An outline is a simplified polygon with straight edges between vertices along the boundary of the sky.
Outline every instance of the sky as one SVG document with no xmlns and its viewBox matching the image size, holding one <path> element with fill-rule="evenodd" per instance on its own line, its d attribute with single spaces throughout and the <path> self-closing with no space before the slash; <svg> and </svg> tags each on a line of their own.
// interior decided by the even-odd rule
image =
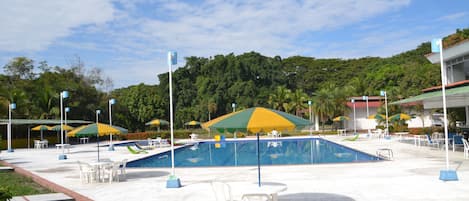
<svg viewBox="0 0 469 201">
<path fill-rule="evenodd" d="M 178 63 L 173 69 L 184 65 L 184 57 L 195 56 L 207 58 L 214 55 L 234 53 L 238 55 L 246 52 L 255 51 L 267 56 L 280 56 L 284 58 L 296 55 L 319 58 L 356 58 L 370 56 L 388 57 L 412 49 L 425 42 L 454 33 L 456 29 L 469 28 L 469 0 L 463 0 L 316 0 L 305 1 L 299 0 L 227 0 L 195 0 L 187 1 L 165 0 L 89 0 L 71 1 L 49 0 L 1 0 L 0 5 L 0 65 L 4 67 L 13 57 L 24 56 L 32 59 L 36 62 L 47 61 L 50 66 L 59 66 L 67 68 L 79 57 L 87 68 L 99 68 L 105 76 L 112 79 L 114 89 L 142 83 L 149 84 L 158 84 L 157 74 L 168 72 L 167 51 L 178 51 Z"/>
</svg>

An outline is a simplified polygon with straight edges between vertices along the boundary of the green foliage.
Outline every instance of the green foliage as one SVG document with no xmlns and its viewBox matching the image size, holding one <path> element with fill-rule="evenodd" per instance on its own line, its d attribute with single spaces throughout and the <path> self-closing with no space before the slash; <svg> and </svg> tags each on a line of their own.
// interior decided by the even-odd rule
<svg viewBox="0 0 469 201">
<path fill-rule="evenodd" d="M 12 198 L 12 194 L 9 189 L 8 187 L 0 186 L 0 201 L 4 201 L 9 200 Z"/>
<path fill-rule="evenodd" d="M 11 196 L 29 195 L 38 194 L 52 193 L 52 191 L 43 187 L 38 184 L 34 182 L 29 178 L 18 174 L 14 172 L 0 172 L 0 198 L 4 196 L 6 197 Z"/>
</svg>

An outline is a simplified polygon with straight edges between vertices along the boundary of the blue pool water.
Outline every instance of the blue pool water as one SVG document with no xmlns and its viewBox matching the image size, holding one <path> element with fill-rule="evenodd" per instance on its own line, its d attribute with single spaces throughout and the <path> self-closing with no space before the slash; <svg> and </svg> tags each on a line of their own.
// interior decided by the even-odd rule
<svg viewBox="0 0 469 201">
<path fill-rule="evenodd" d="M 305 164 L 338 163 L 376 161 L 382 160 L 379 158 L 353 149 L 319 138 L 311 139 L 299 139 L 265 140 L 260 140 L 261 165 Z M 219 166 L 248 166 L 257 165 L 257 140 L 244 140 L 242 141 L 228 141 L 220 143 L 210 142 L 203 142 L 181 148 L 175 150 L 175 167 L 196 167 Z M 127 167 L 171 167 L 171 152 L 169 151 L 127 163 Z"/>
</svg>

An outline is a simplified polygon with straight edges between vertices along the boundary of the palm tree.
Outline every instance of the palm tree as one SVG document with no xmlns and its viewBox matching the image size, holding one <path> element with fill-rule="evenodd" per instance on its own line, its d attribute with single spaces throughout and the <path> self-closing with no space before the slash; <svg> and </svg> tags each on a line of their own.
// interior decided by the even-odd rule
<svg viewBox="0 0 469 201">
<path fill-rule="evenodd" d="M 274 92 L 274 94 L 271 94 L 269 97 L 268 104 L 272 106 L 273 109 L 275 109 L 283 111 L 287 111 L 287 108 L 289 108 L 288 104 L 288 102 L 291 91 L 284 86 L 278 86 Z"/>
<path fill-rule="evenodd" d="M 290 104 L 292 108 L 295 112 L 295 115 L 299 116 L 299 111 L 301 111 L 303 109 L 307 108 L 307 106 L 305 103 L 307 100 L 308 99 L 306 93 L 302 92 L 304 91 L 300 89 L 298 89 L 294 91 L 296 92 L 291 93 L 290 98 L 291 96 L 291 102 Z"/>
<path fill-rule="evenodd" d="M 313 99 L 313 103 L 312 107 L 315 114 L 319 116 L 320 119 L 323 124 L 323 128 L 324 128 L 324 124 L 330 117 L 333 112 L 333 104 L 334 104 L 331 100 L 330 92 L 326 89 L 322 89 L 317 92 L 315 97 Z"/>
</svg>

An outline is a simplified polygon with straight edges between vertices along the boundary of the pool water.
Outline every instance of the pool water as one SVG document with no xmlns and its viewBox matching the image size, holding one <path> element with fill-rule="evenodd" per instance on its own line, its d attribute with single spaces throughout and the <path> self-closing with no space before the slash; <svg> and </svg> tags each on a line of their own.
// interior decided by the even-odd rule
<svg viewBox="0 0 469 201">
<path fill-rule="evenodd" d="M 344 163 L 355 162 L 378 161 L 383 159 L 322 139 L 320 138 L 311 138 L 307 139 L 292 139 L 270 140 L 260 140 L 260 161 L 262 165 L 310 164 L 331 163 Z M 244 140 L 242 141 L 227 141 L 219 143 L 211 142 L 201 142 L 193 145 L 189 145 L 175 150 L 175 167 L 197 167 L 220 166 L 250 166 L 257 165 L 257 140 Z M 169 151 L 127 163 L 127 167 L 171 167 L 171 152 Z"/>
</svg>

